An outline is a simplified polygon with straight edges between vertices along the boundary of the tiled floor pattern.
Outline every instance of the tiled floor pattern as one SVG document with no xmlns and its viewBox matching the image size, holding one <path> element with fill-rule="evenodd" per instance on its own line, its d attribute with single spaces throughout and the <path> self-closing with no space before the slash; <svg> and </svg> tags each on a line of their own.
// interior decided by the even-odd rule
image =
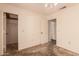
<svg viewBox="0 0 79 59">
<path fill-rule="evenodd" d="M 29 48 L 21 50 L 22 51 L 12 50 L 12 47 L 11 50 L 8 50 L 7 53 L 4 54 L 4 56 L 73 56 L 78 55 L 78 54 L 71 52 L 62 48 L 56 46 L 55 43 L 57 42 L 53 41 L 45 44 L 43 44 Z"/>
</svg>

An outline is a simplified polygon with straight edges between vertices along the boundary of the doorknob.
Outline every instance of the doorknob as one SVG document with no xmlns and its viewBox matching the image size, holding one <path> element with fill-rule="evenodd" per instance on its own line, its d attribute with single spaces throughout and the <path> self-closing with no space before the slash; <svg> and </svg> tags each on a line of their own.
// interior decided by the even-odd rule
<svg viewBox="0 0 79 59">
<path fill-rule="evenodd" d="M 40 33 L 43 34 L 43 32 Z"/>
</svg>

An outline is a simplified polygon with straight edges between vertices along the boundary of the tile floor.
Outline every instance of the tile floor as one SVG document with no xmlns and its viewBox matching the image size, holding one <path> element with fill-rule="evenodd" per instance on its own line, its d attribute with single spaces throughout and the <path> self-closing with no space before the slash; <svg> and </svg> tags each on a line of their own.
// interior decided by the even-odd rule
<svg viewBox="0 0 79 59">
<path fill-rule="evenodd" d="M 56 41 L 52 41 L 45 44 L 42 44 L 32 47 L 26 49 L 20 50 L 22 51 L 12 50 L 12 47 L 11 49 L 7 49 L 9 50 L 3 55 L 6 56 L 72 56 L 79 55 L 79 54 L 74 53 L 66 50 L 62 48 L 56 46 Z"/>
</svg>

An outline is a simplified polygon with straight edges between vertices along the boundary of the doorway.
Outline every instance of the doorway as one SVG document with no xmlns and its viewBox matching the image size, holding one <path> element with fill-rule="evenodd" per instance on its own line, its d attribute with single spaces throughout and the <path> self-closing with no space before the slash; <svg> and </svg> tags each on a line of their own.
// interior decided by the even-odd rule
<svg viewBox="0 0 79 59">
<path fill-rule="evenodd" d="M 5 37 L 3 37 L 4 41 L 4 52 L 7 53 L 12 53 L 16 51 L 17 49 L 18 51 L 18 15 L 10 13 L 4 13 L 3 17 L 4 16 L 3 20 L 4 18 L 3 24 L 4 24 L 3 28 L 5 32 L 3 36 Z"/>
<path fill-rule="evenodd" d="M 56 45 L 56 19 L 51 19 L 53 20 L 49 20 L 48 23 L 48 41 L 51 42 L 51 43 Z"/>
</svg>

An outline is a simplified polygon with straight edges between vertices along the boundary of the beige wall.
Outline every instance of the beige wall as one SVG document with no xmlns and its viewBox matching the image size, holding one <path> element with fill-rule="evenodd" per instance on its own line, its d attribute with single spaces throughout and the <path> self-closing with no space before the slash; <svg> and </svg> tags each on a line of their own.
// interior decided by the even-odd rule
<svg viewBox="0 0 79 59">
<path fill-rule="evenodd" d="M 79 5 L 75 5 L 75 6 L 67 8 L 61 11 L 56 13 L 49 16 L 48 19 L 51 19 L 56 18 L 57 20 L 57 31 L 56 29 L 57 33 L 57 46 L 59 46 L 72 51 L 78 53 L 79 53 Z"/>
<path fill-rule="evenodd" d="M 48 21 L 46 17 L 46 16 L 41 17 L 44 19 L 41 19 L 41 32 L 43 32 L 43 34 L 41 34 L 41 44 L 49 42 L 48 41 Z"/>
<path fill-rule="evenodd" d="M 48 35 L 47 34 L 48 32 L 47 27 L 47 23 L 48 23 L 44 16 L 33 12 L 31 11 L 26 10 L 18 8 L 18 7 L 8 5 L 2 4 L 0 4 L 0 9 L 2 12 L 6 12 L 16 14 L 19 16 L 18 25 L 18 36 L 19 50 L 30 47 L 36 45 L 40 44 L 41 43 L 46 43 L 48 39 Z M 44 34 L 43 38 L 45 39 L 42 39 L 41 35 L 41 31 L 45 32 L 44 33 L 43 36 Z"/>
</svg>

